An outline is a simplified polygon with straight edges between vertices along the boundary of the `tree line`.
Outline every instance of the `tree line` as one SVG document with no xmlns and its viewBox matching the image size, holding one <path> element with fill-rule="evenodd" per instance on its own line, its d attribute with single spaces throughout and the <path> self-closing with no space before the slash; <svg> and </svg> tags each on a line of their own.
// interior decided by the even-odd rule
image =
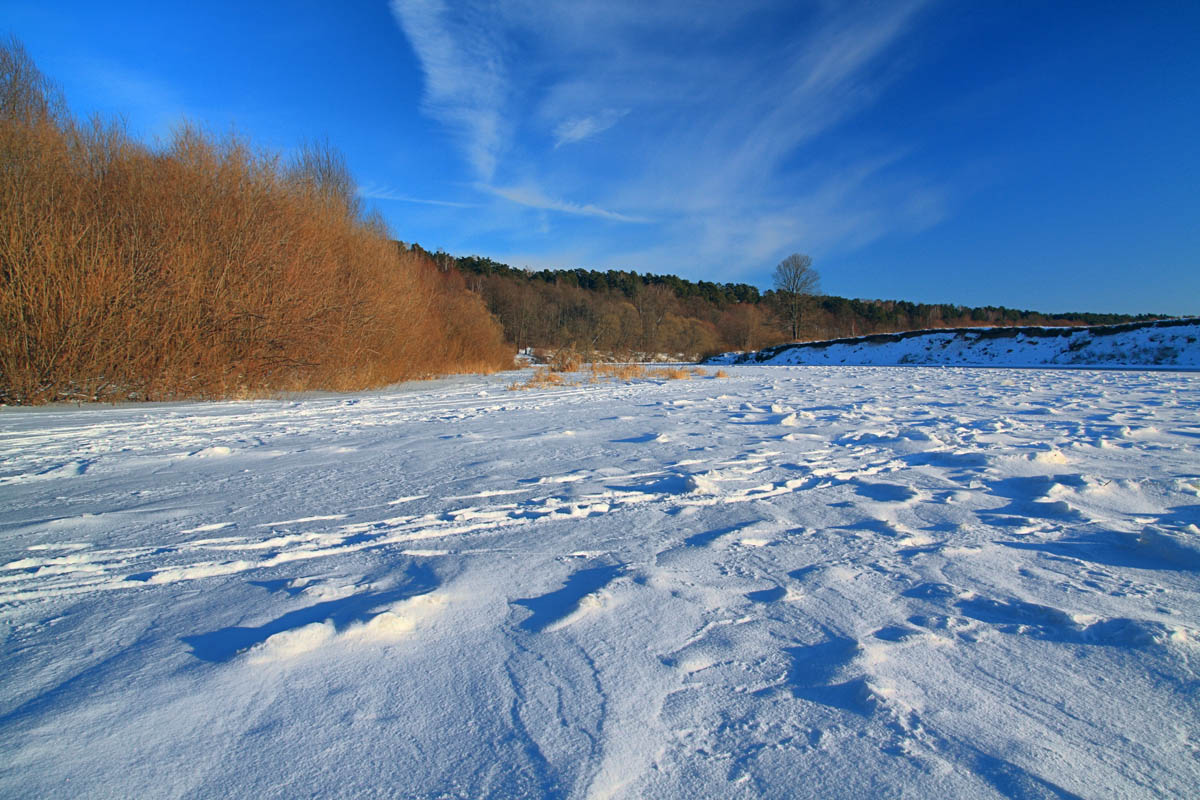
<svg viewBox="0 0 1200 800">
<path fill-rule="evenodd" d="M 364 209 L 342 158 L 327 145 L 306 146 L 287 162 L 232 135 L 217 137 L 183 124 L 164 145 L 150 146 L 132 139 L 119 122 L 72 118 L 58 89 L 38 70 L 17 40 L 0 41 L 0 299 L 0 403 L 243 396 L 302 389 L 350 390 L 455 371 L 491 371 L 512 365 L 512 347 L 572 348 L 632 359 L 657 356 L 693 358 L 726 350 L 756 349 L 791 339 L 816 339 L 949 326 L 1013 324 L 1107 324 L 1154 317 L 1089 314 L 1048 315 L 1002 308 L 858 300 L 814 294 L 816 283 L 778 281 L 775 290 L 625 270 L 522 270 L 479 256 L 458 257 L 392 241 L 381 218 Z"/>
<path fill-rule="evenodd" d="M 457 257 L 440 250 L 426 255 L 444 272 L 461 272 L 468 287 L 480 295 L 502 326 L 507 340 L 520 348 L 573 348 L 635 358 L 660 354 L 691 359 L 728 350 L 752 350 L 792 340 L 815 340 L 929 328 L 1007 325 L 1067 325 L 1108 324 L 1157 318 L 1153 315 L 1138 316 L 1085 313 L 1052 314 L 994 306 L 975 307 L 888 300 L 864 300 L 816 294 L 818 284 L 810 261 L 791 265 L 792 281 L 784 283 L 778 269 L 775 288 L 764 291 L 750 284 L 692 281 L 676 276 L 622 270 L 560 269 L 524 270 L 477 255 Z M 397 243 L 403 252 L 427 253 L 419 244 Z"/>
</svg>

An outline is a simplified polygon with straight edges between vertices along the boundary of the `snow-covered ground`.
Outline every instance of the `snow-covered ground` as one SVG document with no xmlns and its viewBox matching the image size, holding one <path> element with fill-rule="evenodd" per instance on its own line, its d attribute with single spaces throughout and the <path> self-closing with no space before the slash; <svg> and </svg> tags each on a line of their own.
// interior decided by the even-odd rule
<svg viewBox="0 0 1200 800">
<path fill-rule="evenodd" d="M 513 375 L 455 379 L 351 396 L 237 403 L 0 410 L 0 797 L 664 797 L 1189 797 L 1200 787 L 1200 378 L 1196 373 L 942 369 L 733 367 L 729 378 L 504 392 Z"/>
<path fill-rule="evenodd" d="M 751 353 L 727 353 L 712 359 L 710 363 L 741 363 L 787 365 L 931 365 L 944 366 L 1079 367 L 1200 369 L 1200 320 L 1188 319 L 1083 328 L 1041 327 L 979 328 L 929 330 L 783 345 Z"/>
</svg>

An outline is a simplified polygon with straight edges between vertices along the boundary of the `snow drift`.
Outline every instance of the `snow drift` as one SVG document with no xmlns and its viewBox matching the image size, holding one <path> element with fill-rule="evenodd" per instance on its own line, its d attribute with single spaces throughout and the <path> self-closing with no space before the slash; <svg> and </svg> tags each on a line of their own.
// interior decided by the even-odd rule
<svg viewBox="0 0 1200 800">
<path fill-rule="evenodd" d="M 849 367 L 728 367 L 729 377 L 504 391 L 512 376 L 449 379 L 356 395 L 232 403 L 0 410 L 0 798 L 627 798 L 641 800 L 909 797 L 1093 799 L 1195 796 L 1200 780 L 1200 372 Z"/>
<path fill-rule="evenodd" d="M 926 330 L 781 345 L 755 352 L 723 354 L 709 363 L 791 365 L 925 365 L 1034 367 L 1059 366 L 1079 367 L 1200 369 L 1200 319 L 1193 318 L 1106 326 L 1078 327 L 1011 327 Z"/>
</svg>

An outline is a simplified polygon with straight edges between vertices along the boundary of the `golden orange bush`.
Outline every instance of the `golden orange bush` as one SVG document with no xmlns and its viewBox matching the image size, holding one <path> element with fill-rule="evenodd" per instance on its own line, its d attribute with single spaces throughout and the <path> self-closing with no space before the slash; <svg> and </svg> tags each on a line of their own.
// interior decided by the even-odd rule
<svg viewBox="0 0 1200 800">
<path fill-rule="evenodd" d="M 63 399 L 98 400 L 250 396 L 283 390 L 321 389 L 352 390 L 445 372 L 492 371 L 511 366 L 513 352 L 482 302 L 454 273 L 442 275 L 425 255 L 396 247 L 379 219 L 364 213 L 341 157 L 327 146 L 306 146 L 291 164 L 256 150 L 234 135 L 218 138 L 190 126 L 179 128 L 168 145 L 153 149 L 131 139 L 119 123 L 76 121 L 16 41 L 0 44 L 0 370 L 0 403 L 36 403 Z"/>
</svg>

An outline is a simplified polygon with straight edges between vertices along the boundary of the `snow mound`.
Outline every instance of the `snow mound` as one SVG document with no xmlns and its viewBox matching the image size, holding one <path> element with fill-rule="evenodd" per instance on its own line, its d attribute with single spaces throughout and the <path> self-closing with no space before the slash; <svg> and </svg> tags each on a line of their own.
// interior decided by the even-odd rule
<svg viewBox="0 0 1200 800">
<path fill-rule="evenodd" d="M 1195 533 L 1195 526 L 1189 526 L 1193 530 L 1181 532 L 1173 532 L 1151 527 L 1144 530 L 1137 536 L 1136 549 L 1159 558 L 1179 568 L 1200 569 L 1200 536 Z"/>
<path fill-rule="evenodd" d="M 1107 326 L 1077 327 L 1022 327 L 927 330 L 782 345 L 756 352 L 722 354 L 709 363 L 743 364 L 892 366 L 901 365 L 1040 367 L 1160 367 L 1191 370 L 1200 369 L 1200 319 L 1191 318 Z"/>
<path fill-rule="evenodd" d="M 268 663 L 292 658 L 318 649 L 333 639 L 336 635 L 333 623 L 326 621 L 312 623 L 293 630 L 284 631 L 273 635 L 247 652 L 247 660 L 253 664 Z"/>
<path fill-rule="evenodd" d="M 340 631 L 331 620 L 315 622 L 271 635 L 245 652 L 245 659 L 250 664 L 257 665 L 290 660 L 314 652 L 338 642 L 390 643 L 404 638 L 414 632 L 420 624 L 439 610 L 445 603 L 445 596 L 435 593 L 415 596 L 393 604 L 390 608 L 351 625 Z"/>
</svg>

